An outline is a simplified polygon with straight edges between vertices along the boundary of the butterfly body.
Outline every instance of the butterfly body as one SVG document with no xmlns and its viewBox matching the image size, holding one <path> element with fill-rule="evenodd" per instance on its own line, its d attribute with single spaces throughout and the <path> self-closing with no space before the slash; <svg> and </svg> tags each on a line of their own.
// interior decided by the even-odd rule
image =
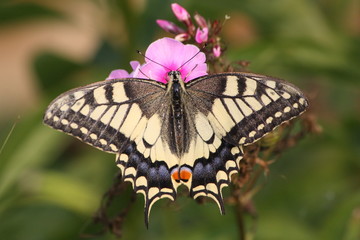
<svg viewBox="0 0 360 240">
<path fill-rule="evenodd" d="M 158 199 L 165 198 L 175 200 L 177 187 L 182 184 L 187 186 L 192 197 L 206 196 L 214 199 L 223 214 L 224 208 L 221 189 L 229 184 L 231 175 L 238 172 L 243 154 L 242 146 L 252 143 L 283 123 L 301 114 L 308 106 L 306 98 L 295 86 L 275 78 L 249 73 L 226 73 L 204 76 L 186 82 L 182 80 L 179 72 L 171 70 L 167 84 L 145 79 L 135 78 L 108 80 L 71 90 L 61 95 L 50 104 L 44 116 L 45 124 L 74 136 L 87 143 L 104 151 L 116 154 L 116 163 L 119 167 L 125 181 L 131 182 L 135 191 L 144 195 L 146 223 L 152 206 Z"/>
<path fill-rule="evenodd" d="M 184 105 L 182 100 L 185 90 L 184 83 L 181 79 L 180 72 L 176 71 L 171 71 L 168 75 L 169 77 L 168 92 L 171 92 L 171 102 L 172 104 L 169 119 L 173 119 L 173 124 L 172 122 L 174 137 L 173 141 L 175 142 L 176 153 L 179 157 L 182 155 L 186 147 L 185 144 L 189 141 L 186 141 L 186 135 L 185 130 L 188 128 L 186 118 L 187 117 L 184 111 Z"/>
</svg>

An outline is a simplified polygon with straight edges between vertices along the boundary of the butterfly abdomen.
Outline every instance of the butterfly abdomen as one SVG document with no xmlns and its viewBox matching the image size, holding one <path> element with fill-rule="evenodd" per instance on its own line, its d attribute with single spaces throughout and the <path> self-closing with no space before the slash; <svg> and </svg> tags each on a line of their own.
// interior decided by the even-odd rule
<svg viewBox="0 0 360 240">
<path fill-rule="evenodd" d="M 170 79 L 171 83 L 169 85 L 170 90 L 171 94 L 171 105 L 172 103 L 169 120 L 171 121 L 169 124 L 171 127 L 172 125 L 173 133 L 172 139 L 170 139 L 170 145 L 173 141 L 175 152 L 178 156 L 183 155 L 184 151 L 188 148 L 189 142 L 188 131 L 189 127 L 187 114 L 185 110 L 184 95 L 184 89 L 183 81 L 179 77 L 180 72 L 176 72 L 172 75 L 170 75 Z"/>
</svg>

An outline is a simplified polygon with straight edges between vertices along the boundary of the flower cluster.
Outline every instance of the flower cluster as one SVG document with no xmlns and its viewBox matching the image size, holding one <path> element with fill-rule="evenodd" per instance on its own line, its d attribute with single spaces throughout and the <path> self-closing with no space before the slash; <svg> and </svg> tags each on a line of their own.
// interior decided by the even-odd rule
<svg viewBox="0 0 360 240">
<path fill-rule="evenodd" d="M 175 39 L 184 42 L 190 42 L 195 44 L 202 48 L 205 48 L 207 57 L 214 58 L 218 58 L 221 56 L 224 49 L 221 47 L 221 43 L 219 35 L 222 27 L 220 21 L 216 20 L 210 23 L 206 21 L 204 17 L 197 13 L 193 16 L 197 26 L 195 26 L 188 11 L 177 3 L 172 3 L 171 7 L 174 14 L 179 21 L 185 25 L 186 29 L 181 28 L 174 23 L 170 21 L 159 19 L 155 22 L 164 30 L 170 33 L 175 35 Z"/>
<path fill-rule="evenodd" d="M 194 15 L 193 20 L 186 9 L 174 2 L 171 6 L 173 12 L 176 17 L 186 28 L 182 28 L 170 21 L 159 19 L 156 21 L 159 26 L 166 31 L 175 35 L 174 39 L 170 38 L 163 38 L 151 43 L 145 53 L 145 63 L 141 64 L 137 61 L 131 61 L 130 64 L 133 70 L 131 73 L 121 69 L 112 71 L 107 80 L 125 78 L 137 78 L 152 79 L 164 83 L 168 83 L 168 72 L 173 71 L 180 71 L 183 81 L 187 82 L 193 79 L 207 74 L 209 68 L 209 72 L 222 72 L 225 70 L 220 57 L 222 55 L 225 48 L 221 43 L 221 39 L 219 35 L 221 31 L 222 25 L 219 21 L 206 21 L 204 17 L 197 13 Z M 189 43 L 191 44 L 184 44 L 181 42 Z M 207 65 L 205 62 L 207 59 Z M 196 25 L 193 23 L 195 21 Z"/>
</svg>

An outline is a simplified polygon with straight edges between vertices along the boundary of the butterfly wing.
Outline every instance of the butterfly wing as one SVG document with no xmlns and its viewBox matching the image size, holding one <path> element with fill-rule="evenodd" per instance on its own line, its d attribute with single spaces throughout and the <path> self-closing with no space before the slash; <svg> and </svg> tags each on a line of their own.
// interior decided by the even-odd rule
<svg viewBox="0 0 360 240">
<path fill-rule="evenodd" d="M 192 103 L 188 112 L 194 112 L 192 119 L 195 130 L 193 134 L 194 143 L 190 150 L 180 164 L 184 164 L 192 168 L 192 178 L 189 184 L 191 197 L 207 196 L 213 198 L 217 203 L 222 213 L 224 212 L 223 202 L 221 192 L 222 188 L 228 185 L 232 174 L 239 170 L 239 162 L 243 155 L 242 146 L 252 143 L 265 135 L 281 124 L 299 115 L 306 110 L 308 103 L 301 91 L 292 85 L 281 80 L 270 77 L 248 73 L 225 73 L 201 77 L 187 83 L 187 101 Z M 200 151 L 190 163 L 186 156 Z"/>
<path fill-rule="evenodd" d="M 169 110 L 168 97 L 166 93 L 166 85 L 152 80 L 130 79 L 119 79 L 117 80 L 108 80 L 71 90 L 61 95 L 50 104 L 44 116 L 44 123 L 51 127 L 76 137 L 85 142 L 104 151 L 116 154 L 116 162 L 121 170 L 124 180 L 131 182 L 135 191 L 143 194 L 145 199 L 145 212 L 147 224 L 150 208 L 156 200 L 166 197 L 174 200 L 176 196 L 176 182 L 172 181 L 170 174 L 171 168 L 178 164 L 177 157 L 170 152 L 168 143 L 161 135 L 168 130 L 162 123 L 162 118 Z"/>
</svg>

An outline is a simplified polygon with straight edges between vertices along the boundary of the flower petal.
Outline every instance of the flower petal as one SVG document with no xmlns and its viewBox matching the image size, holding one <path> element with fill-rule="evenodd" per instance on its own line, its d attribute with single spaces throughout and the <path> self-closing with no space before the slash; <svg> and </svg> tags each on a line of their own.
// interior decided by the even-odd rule
<svg viewBox="0 0 360 240">
<path fill-rule="evenodd" d="M 132 74 L 131 72 L 130 75 L 132 77 L 136 77 L 134 78 L 138 77 L 140 68 L 141 66 L 139 62 L 137 61 L 131 61 L 130 64 L 133 70 Z"/>
<path fill-rule="evenodd" d="M 126 70 L 120 69 L 116 70 L 113 70 L 110 74 L 106 80 L 116 79 L 127 78 L 131 77 L 129 73 Z"/>
<path fill-rule="evenodd" d="M 139 61 L 130 61 L 130 64 L 134 72 L 136 70 L 140 67 L 140 65 Z"/>
<path fill-rule="evenodd" d="M 167 75 L 169 71 L 165 68 L 158 65 L 150 62 L 151 63 L 145 63 L 145 64 L 141 66 L 141 70 L 137 76 L 137 77 L 147 79 L 155 80 L 159 82 L 166 83 L 167 83 Z"/>
</svg>

